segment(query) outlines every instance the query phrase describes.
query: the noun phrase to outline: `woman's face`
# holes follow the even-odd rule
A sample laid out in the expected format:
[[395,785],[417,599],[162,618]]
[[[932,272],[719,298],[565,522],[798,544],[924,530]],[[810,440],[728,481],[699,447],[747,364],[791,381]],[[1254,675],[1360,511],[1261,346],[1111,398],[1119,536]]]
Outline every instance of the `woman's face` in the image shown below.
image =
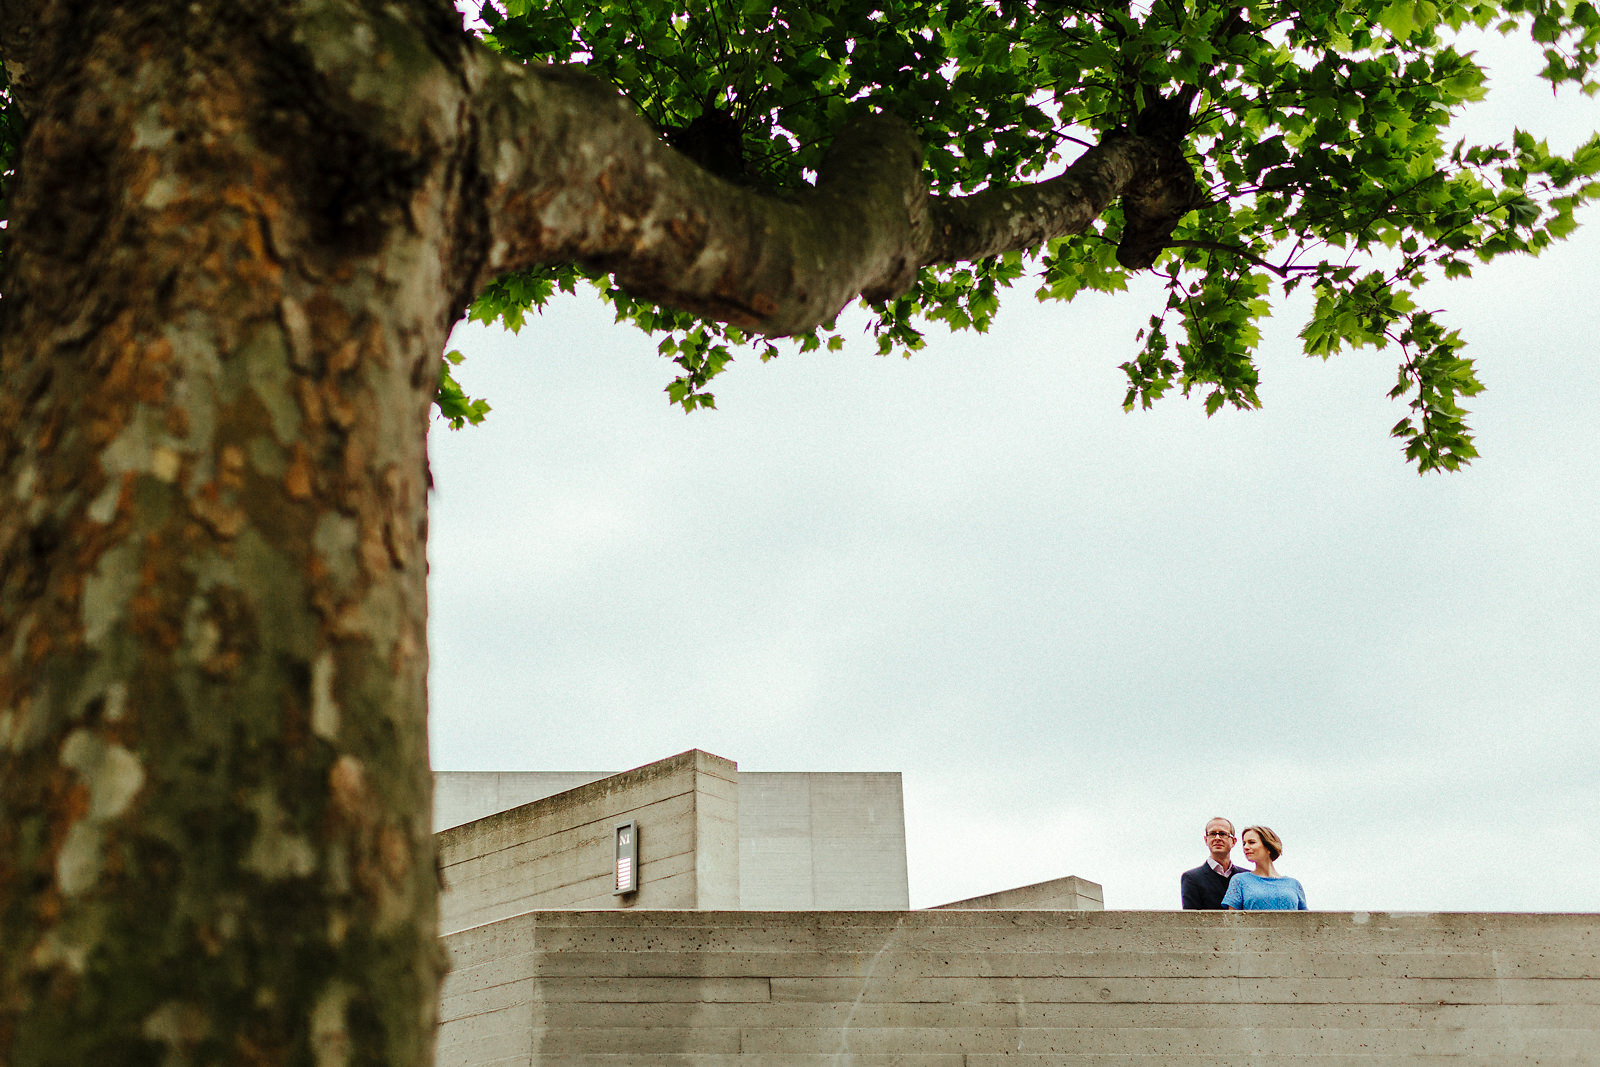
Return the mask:
[[1266,858],[1268,854],[1257,833],[1253,831],[1246,831],[1241,840],[1243,854],[1247,861],[1254,863]]

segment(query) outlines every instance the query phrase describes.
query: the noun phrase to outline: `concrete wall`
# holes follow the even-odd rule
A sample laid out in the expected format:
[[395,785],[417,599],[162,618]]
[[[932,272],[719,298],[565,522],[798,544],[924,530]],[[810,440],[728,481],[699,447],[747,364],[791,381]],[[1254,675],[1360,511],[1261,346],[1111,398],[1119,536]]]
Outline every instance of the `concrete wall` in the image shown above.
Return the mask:
[[[761,909],[847,908],[904,910],[909,905],[902,785],[899,772],[829,773],[738,772],[738,899],[721,906]],[[608,778],[607,772],[442,772],[435,775],[435,830],[440,831]],[[533,906],[559,906],[553,899]],[[649,906],[690,906],[652,902]]]
[[1073,876],[1069,876],[1044,882],[983,895],[937,906],[941,909],[1081,910],[1103,910],[1103,888],[1100,884]]
[[541,912],[470,930],[445,939],[455,967],[444,988],[439,1067],[825,1067],[1021,1067],[1063,1064],[1308,1064],[1591,1065],[1600,1062],[1600,922],[1595,915],[970,911],[903,912]]
[[[446,934],[537,908],[579,907],[734,908],[739,904],[737,771],[733,762],[696,750],[447,830],[436,835],[445,887],[440,900],[440,931]],[[623,897],[613,896],[614,826],[636,818],[639,832],[639,892]]]
[[746,772],[741,774],[739,833],[741,908],[761,910],[850,908],[905,910],[909,905],[903,799],[900,773],[860,773]]
[[433,830],[437,832],[511,809],[611,776],[615,771],[577,771],[573,772],[436,772],[434,776],[434,807]]

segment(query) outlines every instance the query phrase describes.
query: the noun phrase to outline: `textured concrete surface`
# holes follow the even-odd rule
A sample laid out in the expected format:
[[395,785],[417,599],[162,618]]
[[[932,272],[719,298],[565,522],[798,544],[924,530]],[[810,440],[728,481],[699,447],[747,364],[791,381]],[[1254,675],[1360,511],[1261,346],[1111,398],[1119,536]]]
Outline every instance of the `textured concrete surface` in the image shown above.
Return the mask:
[[[721,854],[695,855],[696,906],[685,897],[641,896],[639,904],[653,907],[906,909],[909,899],[901,776],[898,772],[835,773],[740,772],[730,761],[722,761],[736,773],[736,811],[702,798],[697,817],[732,821],[737,829],[737,877],[730,879]],[[611,774],[592,772],[442,772],[435,775],[435,827],[441,843],[460,856],[464,838],[480,836],[493,815],[493,835],[503,849],[512,846],[508,835],[517,826],[538,834],[556,833],[546,816],[511,816],[508,810],[533,804],[543,814],[563,790],[598,788]],[[597,880],[585,889],[519,896],[527,907],[605,906]],[[580,862],[591,865],[602,834],[610,833],[597,807],[583,816],[590,821]],[[572,846],[519,848],[502,859],[544,863]],[[567,886],[578,876],[571,863],[559,871],[535,874],[540,885]],[[723,841],[718,828],[708,823],[698,828],[703,840]],[[676,849],[689,839],[675,821],[669,829]],[[591,877],[609,875],[609,855]],[[465,870],[456,872],[451,886],[464,886]],[[653,826],[641,828],[641,836],[664,832]],[[497,877],[506,880],[524,876],[502,871]],[[635,777],[657,764],[623,773]],[[652,850],[658,848],[663,838],[650,836]],[[685,813],[674,810],[669,817],[681,821]],[[614,809],[615,822],[629,817]],[[651,813],[652,824],[663,816],[660,811]],[[738,896],[726,895],[736,883]]]
[[900,773],[767,773],[741,773],[739,831],[741,907],[759,910],[834,908],[903,910],[909,907],[902,787]]
[[616,771],[575,771],[571,772],[434,772],[433,829],[438,832],[536,801],[611,776]]
[[535,912],[447,937],[454,968],[445,985],[438,1061],[442,1067],[516,1064],[546,1067],[1042,1067],[1047,1064],[1310,1064],[1593,1065],[1600,1061],[1600,919],[1593,915],[1010,911],[952,910],[910,912]]
[[1077,910],[1103,910],[1103,887],[1097,883],[1073,876],[1069,876],[1026,886],[996,892],[936,906],[937,909]]
[[[443,831],[436,836],[444,885],[440,900],[440,931],[447,934],[535,908],[592,907],[735,908],[739,902],[737,770],[731,761],[695,750]],[[625,896],[613,895],[614,827],[630,819],[637,820],[639,837],[639,891]]]

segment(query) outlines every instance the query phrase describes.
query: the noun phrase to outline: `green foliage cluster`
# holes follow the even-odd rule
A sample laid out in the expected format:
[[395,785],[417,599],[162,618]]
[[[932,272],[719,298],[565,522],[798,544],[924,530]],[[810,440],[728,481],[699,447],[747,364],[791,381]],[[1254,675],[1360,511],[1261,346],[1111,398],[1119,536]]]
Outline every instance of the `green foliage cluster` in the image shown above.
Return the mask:
[[464,361],[464,355],[456,349],[445,353],[440,365],[440,377],[434,405],[439,409],[440,415],[451,429],[460,429],[469,424],[478,425],[486,418],[491,407],[485,399],[469,397],[454,377],[453,369]]
[[[1491,146],[1452,141],[1446,127],[1465,105],[1484,97],[1485,73],[1460,37],[1475,30],[1529,35],[1545,53],[1544,79],[1594,94],[1600,17],[1590,0],[1512,0],[1499,4],[1426,0],[1307,0],[1218,6],[1163,0],[707,0],[488,0],[482,11],[489,45],[521,60],[582,64],[617,87],[676,145],[720,118],[719,173],[780,197],[808,180],[832,134],[852,116],[880,108],[912,121],[926,145],[926,181],[937,196],[1050,176],[1090,145],[1167,100],[1193,100],[1188,152],[1208,201],[1184,220],[1156,270],[1166,278],[1166,298],[1127,363],[1127,407],[1148,406],[1169,390],[1203,393],[1206,410],[1259,405],[1255,353],[1272,298],[1308,287],[1315,307],[1302,335],[1308,353],[1325,358],[1353,346],[1395,347],[1402,354],[1396,396],[1409,397],[1411,414],[1393,428],[1419,470],[1454,469],[1475,455],[1459,400],[1482,389],[1459,338],[1418,305],[1417,291],[1430,277],[1459,277],[1500,254],[1537,251],[1574,229],[1576,208],[1600,192],[1600,139],[1564,158],[1522,130]],[[1119,292],[1129,281],[1113,254],[1123,221],[1115,206],[1087,232],[1020,255],[924,269],[911,293],[874,312],[880,352],[916,350],[927,321],[982,331],[995,314],[1001,288],[1035,275],[1040,300],[1069,300],[1084,290]],[[660,350],[679,365],[668,396],[686,409],[712,405],[707,385],[745,342],[769,359],[778,349],[730,329],[629,299],[599,278],[590,278],[615,303],[618,319],[666,336]],[[516,326],[557,289],[572,289],[581,273],[559,266],[497,281],[473,304],[472,318]],[[797,341],[801,350],[841,343],[831,325]]]

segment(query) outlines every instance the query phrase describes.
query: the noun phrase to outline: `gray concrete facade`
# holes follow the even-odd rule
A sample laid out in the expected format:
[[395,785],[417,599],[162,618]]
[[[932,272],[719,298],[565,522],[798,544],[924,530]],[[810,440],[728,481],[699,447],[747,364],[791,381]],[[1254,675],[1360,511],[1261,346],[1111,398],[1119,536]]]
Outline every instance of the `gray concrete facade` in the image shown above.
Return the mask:
[[[443,772],[435,775],[435,822],[446,886],[441,908],[446,932],[504,917],[514,908],[635,906],[782,909],[834,908],[903,910],[909,906],[902,786],[899,772],[742,772],[731,760],[695,750],[627,772]],[[630,817],[639,818],[645,881],[636,900],[609,898],[611,826]],[[695,762],[700,774],[713,776],[696,786],[684,761]]]
[[741,774],[739,829],[741,907],[751,909],[881,908],[903,910],[910,906],[900,773],[801,773],[770,772]]
[[[538,908],[582,907],[731,908],[739,907],[738,774],[733,762],[693,750],[635,770],[613,775],[435,834],[444,886],[440,899],[440,930],[448,933]],[[621,897],[613,893],[614,828],[618,823],[635,819],[639,829],[639,890]]]
[[936,906],[937,909],[1086,910],[1104,910],[1103,889],[1099,884],[1074,876],[1069,876],[1044,882],[988,894]]
[[438,832],[536,801],[614,775],[614,771],[577,771],[573,772],[435,772],[434,777],[434,807],[433,830]]
[[437,1061],[444,1067],[1013,1067],[1077,1064],[1164,1065],[1238,1063],[1332,1067],[1360,1064],[1593,1065],[1600,1061],[1600,923],[1595,915],[1003,911],[949,910],[910,912],[534,912],[446,937],[453,968],[444,988]]

